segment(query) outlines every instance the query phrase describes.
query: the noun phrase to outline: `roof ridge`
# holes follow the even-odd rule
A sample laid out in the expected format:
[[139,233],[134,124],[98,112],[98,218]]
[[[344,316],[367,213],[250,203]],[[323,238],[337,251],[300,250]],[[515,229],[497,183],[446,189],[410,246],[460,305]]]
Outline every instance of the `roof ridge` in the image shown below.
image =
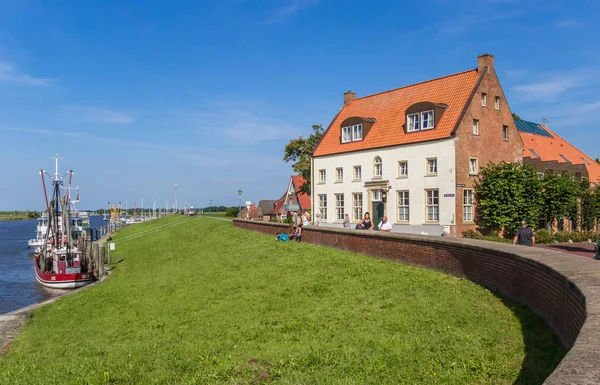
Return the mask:
[[407,85],[392,89],[360,97],[356,98],[351,103],[358,100],[369,98],[375,96],[381,95],[387,93],[397,91],[406,88],[423,84],[447,78],[464,74],[474,71],[478,71],[478,68],[474,68],[472,69],[463,71],[431,79]]

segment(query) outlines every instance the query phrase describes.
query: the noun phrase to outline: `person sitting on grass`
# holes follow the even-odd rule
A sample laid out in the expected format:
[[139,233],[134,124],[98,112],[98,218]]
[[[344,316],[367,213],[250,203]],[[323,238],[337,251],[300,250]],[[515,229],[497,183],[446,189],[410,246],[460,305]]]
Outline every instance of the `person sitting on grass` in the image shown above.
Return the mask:
[[277,232],[276,235],[276,240],[279,241],[287,242],[289,239],[289,238],[286,233]]
[[388,220],[387,216],[384,216],[378,226],[379,230],[379,231],[390,232],[391,232],[392,228],[392,225]]

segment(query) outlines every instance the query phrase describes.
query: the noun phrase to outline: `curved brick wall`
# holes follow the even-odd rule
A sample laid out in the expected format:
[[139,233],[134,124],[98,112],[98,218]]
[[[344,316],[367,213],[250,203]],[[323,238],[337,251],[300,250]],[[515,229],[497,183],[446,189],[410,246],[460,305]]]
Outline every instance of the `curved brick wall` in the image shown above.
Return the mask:
[[[360,231],[321,227],[303,229],[303,241],[391,260],[401,263],[442,271],[456,276],[463,277],[526,305],[543,318],[570,350],[561,363],[543,384],[548,385],[578,384],[583,385],[600,385],[600,261],[534,248],[522,247],[498,243],[461,239]],[[279,231],[286,231],[287,225],[255,221],[234,220],[234,226],[271,235]]]

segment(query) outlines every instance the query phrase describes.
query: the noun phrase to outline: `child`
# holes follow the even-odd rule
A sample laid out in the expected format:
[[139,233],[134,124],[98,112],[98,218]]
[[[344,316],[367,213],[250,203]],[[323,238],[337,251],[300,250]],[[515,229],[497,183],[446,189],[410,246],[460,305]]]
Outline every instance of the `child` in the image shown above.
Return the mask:
[[289,239],[287,235],[285,233],[277,232],[276,235],[276,240],[279,241],[287,242]]

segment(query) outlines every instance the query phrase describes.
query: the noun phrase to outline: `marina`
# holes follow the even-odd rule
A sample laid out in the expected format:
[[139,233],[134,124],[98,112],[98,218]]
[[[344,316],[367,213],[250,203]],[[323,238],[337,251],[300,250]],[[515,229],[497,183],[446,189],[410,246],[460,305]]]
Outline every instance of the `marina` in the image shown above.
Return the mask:
[[[36,231],[37,220],[21,220],[17,221],[0,221],[0,263],[4,266],[3,273],[0,277],[0,314],[2,314],[52,298],[58,294],[56,290],[45,288],[36,283],[35,273],[32,267],[34,254],[32,249],[27,249],[27,242]],[[102,221],[102,216],[90,216],[90,225],[92,229],[100,228],[106,223]]]

